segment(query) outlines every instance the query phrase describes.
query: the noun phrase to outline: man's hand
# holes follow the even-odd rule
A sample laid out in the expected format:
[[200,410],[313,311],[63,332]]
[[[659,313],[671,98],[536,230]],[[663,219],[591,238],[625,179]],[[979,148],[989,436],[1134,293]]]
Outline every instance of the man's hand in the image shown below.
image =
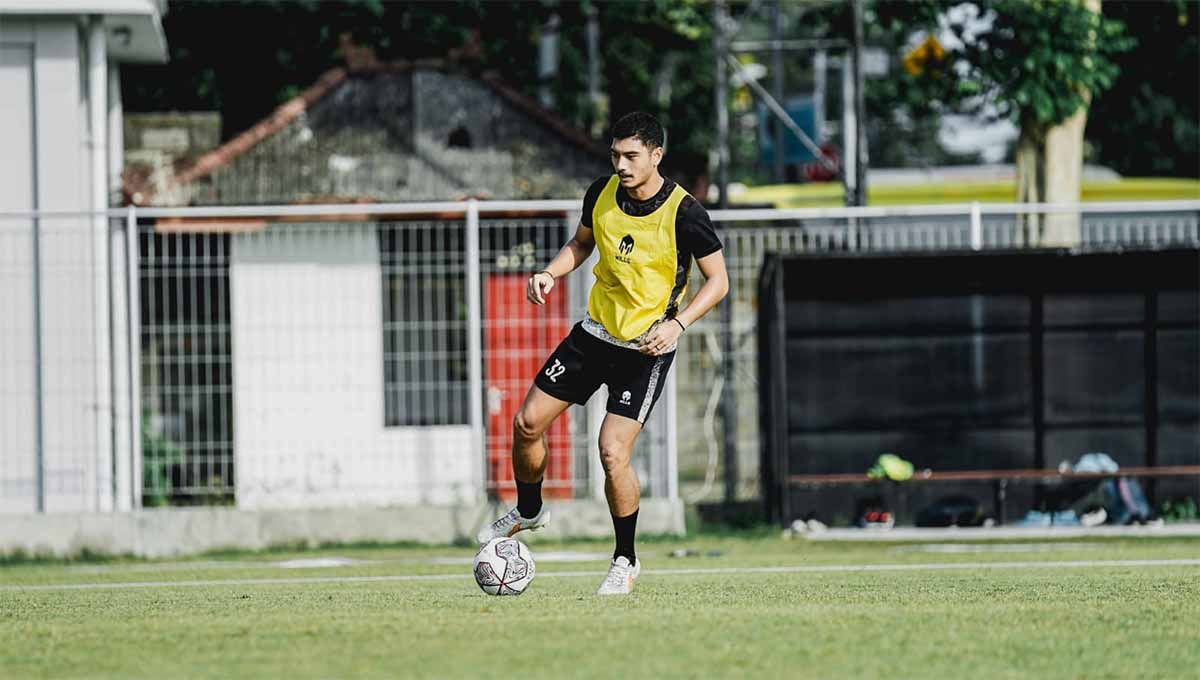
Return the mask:
[[545,304],[545,297],[555,287],[555,280],[553,276],[547,272],[544,271],[533,274],[529,279],[527,283],[527,299],[532,303],[539,306]]
[[670,319],[660,324],[644,337],[639,349],[642,353],[653,356],[660,356],[666,354],[676,343],[683,332],[683,326],[674,319]]

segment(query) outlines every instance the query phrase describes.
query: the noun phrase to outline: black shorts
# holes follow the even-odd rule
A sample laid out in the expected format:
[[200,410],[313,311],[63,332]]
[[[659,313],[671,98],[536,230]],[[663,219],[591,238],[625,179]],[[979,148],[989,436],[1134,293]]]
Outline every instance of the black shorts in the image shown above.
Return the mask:
[[663,389],[675,352],[656,357],[644,354],[636,350],[617,346],[595,337],[584,330],[581,324],[577,324],[549,357],[533,382],[544,392],[556,398],[578,404],[585,404],[602,383],[608,385],[609,395],[606,408],[607,412],[627,417],[644,424]]

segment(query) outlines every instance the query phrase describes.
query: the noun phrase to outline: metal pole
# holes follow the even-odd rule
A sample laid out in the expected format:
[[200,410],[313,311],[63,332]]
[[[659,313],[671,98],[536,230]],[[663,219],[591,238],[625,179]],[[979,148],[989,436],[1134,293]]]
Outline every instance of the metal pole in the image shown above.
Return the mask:
[[[737,387],[735,379],[734,334],[734,306],[736,302],[736,279],[731,278],[729,296],[721,303],[722,367],[722,374],[724,378],[724,388],[721,395],[721,411],[724,451],[724,498],[726,503],[734,503],[737,499],[737,488],[739,480],[739,471],[737,445]],[[734,256],[734,243],[731,237],[732,232],[728,228],[724,230],[724,255],[727,261],[732,263]]]
[[[779,102],[758,83],[753,78],[745,77],[745,83],[757,97],[761,99],[779,122],[791,132],[816,158],[825,167],[832,169],[836,167],[824,154],[814,140],[807,135],[794,121]],[[736,72],[744,74],[744,69],[731,55],[727,60],[728,67]]]
[[814,140],[819,144],[824,141],[826,94],[827,52],[820,50],[814,54],[813,59],[814,82],[813,87],[814,127]]
[[555,108],[555,99],[553,85],[558,73],[558,46],[560,19],[557,13],[551,15],[543,26],[539,46],[538,90],[540,103],[547,108]]
[[[670,371],[668,375],[664,398],[666,409],[666,497],[672,501],[678,498],[678,401],[677,371]],[[677,349],[677,359],[680,350]]]
[[[784,78],[782,53],[779,42],[782,36],[783,28],[783,19],[782,0],[775,0],[772,5],[771,44],[772,48],[771,52],[772,94],[776,101],[783,103],[784,99]],[[774,181],[782,184],[785,180],[784,153],[784,136],[781,121],[772,120],[774,159]]]
[[[724,438],[724,472],[725,502],[735,502],[738,478],[736,440],[736,405],[735,386],[732,380],[733,370],[733,297],[721,304],[723,371],[726,387],[722,395],[721,410]],[[729,164],[728,133],[729,125],[727,103],[727,42],[725,33],[727,22],[726,6],[724,0],[717,0],[715,7],[716,75],[716,106],[718,129],[718,172],[719,206],[722,210],[728,207],[728,168]],[[729,229],[724,229],[724,236],[727,260],[732,246]]]
[[971,249],[977,251],[982,250],[983,246],[982,213],[980,203],[975,201],[970,204],[970,241]]
[[109,206],[108,153],[108,93],[109,76],[107,64],[106,35],[102,16],[91,16],[87,30],[88,74],[89,151],[91,177],[91,202],[95,211],[92,217],[93,305],[94,369],[95,467],[92,477],[95,481],[95,509],[100,511],[112,508],[112,497],[104,498],[103,483],[112,467],[112,402],[105,403],[111,396],[111,344],[109,340],[108,257],[109,235],[108,220],[105,212]]
[[474,445],[485,454],[480,456],[480,491],[486,491],[487,479],[486,468],[487,464],[486,445],[484,437],[483,414],[482,306],[481,295],[479,209],[477,200],[471,199],[467,201],[466,222],[466,249],[465,253],[467,278],[468,336],[469,421]]
[[[585,8],[586,20],[586,33],[588,68],[588,92],[593,124],[598,120],[600,113],[600,73],[598,12],[594,4],[590,4]],[[575,225],[568,225],[573,230]]]
[[730,42],[730,49],[735,52],[766,52],[776,48],[787,51],[843,50],[847,48],[850,43],[841,39],[787,39],[778,41],[770,40],[765,41],[759,40],[739,40]]
[[130,409],[130,473],[131,509],[140,509],[142,504],[141,389],[140,363],[142,352],[140,328],[139,245],[136,206],[129,205],[126,214],[126,264],[128,317],[128,369]]
[[118,461],[121,441],[121,418],[120,407],[122,394],[120,394],[121,370],[119,354],[119,332],[117,312],[117,279],[118,273],[114,240],[120,238],[115,225],[115,221],[110,221],[110,228],[106,230],[106,260],[107,278],[104,282],[107,295],[107,328],[109,352],[108,356],[109,390],[109,438],[106,442],[110,449],[107,472],[109,476],[108,495],[108,511],[120,510]]
[[867,205],[867,181],[868,155],[865,122],[864,80],[862,59],[863,39],[863,0],[852,0],[854,16],[854,31],[852,56],[854,83],[855,132],[857,144],[855,195],[855,205],[862,206]]
[[842,174],[844,190],[844,202],[846,206],[854,206],[857,195],[856,189],[857,175],[857,126],[855,110],[853,103],[854,99],[852,71],[850,60],[844,54],[840,59],[840,66],[842,85],[841,105],[842,109]]
[[725,0],[717,0],[715,7],[715,28],[714,35],[716,58],[716,85],[715,89],[717,124],[717,174],[720,209],[728,208],[729,123],[728,110],[728,89],[726,63],[727,59],[727,43],[725,33],[727,18]]
[[36,216],[32,221],[32,246],[34,355],[35,427],[35,468],[36,512],[45,513],[44,452],[44,403],[42,371],[42,323],[41,314],[40,219]]

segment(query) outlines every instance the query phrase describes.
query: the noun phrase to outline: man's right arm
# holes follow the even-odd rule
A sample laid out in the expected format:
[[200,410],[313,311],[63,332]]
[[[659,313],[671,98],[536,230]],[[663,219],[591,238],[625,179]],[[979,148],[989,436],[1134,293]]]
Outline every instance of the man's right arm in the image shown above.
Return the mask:
[[579,267],[589,258],[595,247],[594,235],[592,229],[579,223],[575,234],[551,261],[543,271],[550,273],[556,279],[567,275]]
[[576,233],[543,270],[531,276],[527,283],[527,299],[534,304],[541,305],[545,302],[544,298],[553,288],[557,279],[565,276],[579,267],[589,258],[595,247],[593,230],[580,223],[577,227]]
[[592,220],[592,212],[601,192],[609,180],[609,177],[600,177],[591,184],[585,193],[581,214],[581,219],[575,234],[542,271],[534,274],[527,280],[527,299],[532,303],[539,305],[545,304],[545,295],[552,290],[557,279],[565,276],[579,267],[589,258],[595,247]]

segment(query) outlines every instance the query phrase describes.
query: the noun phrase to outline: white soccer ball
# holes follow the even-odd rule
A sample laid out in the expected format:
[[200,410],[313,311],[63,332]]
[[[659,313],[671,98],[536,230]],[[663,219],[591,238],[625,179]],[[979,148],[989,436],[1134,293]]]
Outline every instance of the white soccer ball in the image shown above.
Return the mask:
[[529,548],[518,539],[501,537],[493,539],[480,548],[474,559],[474,574],[476,582],[484,592],[493,595],[520,595],[533,580],[535,573],[535,563]]

